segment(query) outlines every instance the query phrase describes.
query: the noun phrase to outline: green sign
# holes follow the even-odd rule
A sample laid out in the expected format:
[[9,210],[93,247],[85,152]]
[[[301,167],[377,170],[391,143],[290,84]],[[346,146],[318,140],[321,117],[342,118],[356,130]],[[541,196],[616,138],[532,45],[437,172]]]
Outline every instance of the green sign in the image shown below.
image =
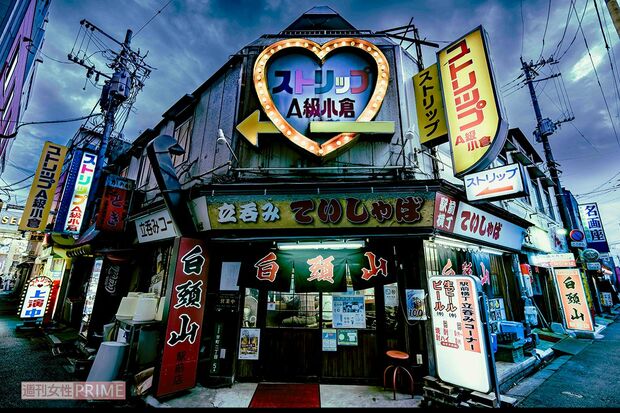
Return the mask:
[[337,345],[348,346],[358,346],[358,333],[356,329],[337,329]]

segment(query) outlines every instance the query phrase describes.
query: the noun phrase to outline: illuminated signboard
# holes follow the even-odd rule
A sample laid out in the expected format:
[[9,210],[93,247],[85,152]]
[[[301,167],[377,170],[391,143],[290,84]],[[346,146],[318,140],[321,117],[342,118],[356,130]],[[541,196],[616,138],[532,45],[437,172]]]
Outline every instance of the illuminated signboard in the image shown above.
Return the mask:
[[[260,123],[258,110],[236,127],[256,147],[258,133],[280,133],[297,147],[318,157],[324,157],[348,146],[356,140],[360,133],[394,134],[394,122],[373,122],[385,97],[389,80],[389,66],[386,58],[378,47],[368,41],[352,38],[340,38],[331,40],[321,45],[308,39],[294,38],[276,42],[265,48],[255,62],[253,74],[254,86],[261,106],[270,121]],[[324,135],[319,139],[309,137],[310,133]]]
[[567,329],[578,330],[593,331],[594,330],[590,312],[588,306],[582,279],[579,269],[559,269],[555,271],[555,276],[559,297],[562,303],[563,313]]
[[503,147],[508,131],[508,124],[502,117],[499,99],[495,89],[491,64],[486,46],[487,42],[482,27],[476,29],[437,53],[446,116],[448,127],[454,173],[458,177],[485,169],[497,156]]
[[439,79],[437,64],[434,64],[415,75],[413,79],[420,143],[428,147],[431,147],[443,143],[447,141],[447,128]]
[[20,313],[20,318],[38,318],[43,317],[48,307],[49,298],[52,286],[52,281],[49,277],[40,276],[32,279],[27,285],[26,292],[23,297],[23,301]]
[[443,275],[429,277],[429,295],[433,328],[433,338],[437,371],[441,380],[460,386],[485,393],[490,391],[492,385],[490,371],[487,359],[488,345],[484,335],[489,333],[483,326],[481,312],[485,310],[479,307],[480,283],[473,276],[457,275]]
[[589,203],[585,204],[579,205],[580,215],[584,227],[584,231],[586,236],[587,246],[595,249],[599,252],[610,252],[598,207],[597,203]]
[[67,150],[65,146],[55,144],[46,140],[29,194],[19,225],[19,230],[26,231],[41,231],[45,229],[61,170]]
[[528,194],[527,187],[524,183],[524,171],[521,165],[517,163],[489,169],[463,176],[464,180],[467,198],[469,201],[490,200],[495,200],[521,197]]
[[97,155],[86,152],[84,151],[80,165],[76,183],[72,195],[67,216],[64,223],[63,232],[79,234],[80,230],[82,224],[94,173],[97,159]]
[[571,253],[562,253],[558,254],[549,254],[533,255],[531,256],[532,264],[541,267],[553,268],[562,267],[575,267],[576,263],[574,255]]

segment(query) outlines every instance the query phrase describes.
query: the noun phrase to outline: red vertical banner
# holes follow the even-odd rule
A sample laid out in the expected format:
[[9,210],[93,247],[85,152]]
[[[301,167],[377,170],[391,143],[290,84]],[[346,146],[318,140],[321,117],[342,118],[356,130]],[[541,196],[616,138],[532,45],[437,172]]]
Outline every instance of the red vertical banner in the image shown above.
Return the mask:
[[434,222],[434,228],[452,233],[457,219],[456,219],[459,201],[453,197],[437,192],[435,201]]
[[159,370],[156,376],[157,382],[155,396],[159,397],[187,389],[195,386],[206,295],[209,260],[206,245],[203,240],[182,237],[175,240],[174,253],[175,260],[171,262],[166,300],[168,306],[167,325],[165,335],[163,339],[163,353]]
[[133,188],[133,181],[116,175],[109,175],[106,179],[105,189],[101,201],[96,223],[96,229],[111,232],[122,232],[124,229],[125,221],[128,211],[131,192]]

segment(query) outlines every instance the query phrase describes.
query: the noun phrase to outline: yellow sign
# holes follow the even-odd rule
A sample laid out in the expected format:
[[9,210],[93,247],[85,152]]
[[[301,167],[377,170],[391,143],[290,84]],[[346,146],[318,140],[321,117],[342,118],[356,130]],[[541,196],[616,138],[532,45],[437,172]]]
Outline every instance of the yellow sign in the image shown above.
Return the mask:
[[564,317],[567,329],[589,331],[594,330],[581,276],[579,269],[555,269],[556,281],[563,309]]
[[503,146],[508,132],[508,124],[502,117],[500,105],[494,85],[491,63],[488,57],[485,35],[481,26],[437,53],[445,111],[448,127],[454,173],[457,178],[466,174],[484,169],[497,157]]
[[428,147],[436,146],[447,141],[447,128],[439,79],[437,64],[434,64],[415,75],[413,79],[420,143]]
[[60,174],[67,150],[65,146],[59,145],[46,140],[39,163],[21,219],[19,226],[19,230],[28,231],[43,231],[46,226],[54,195],[58,182]]

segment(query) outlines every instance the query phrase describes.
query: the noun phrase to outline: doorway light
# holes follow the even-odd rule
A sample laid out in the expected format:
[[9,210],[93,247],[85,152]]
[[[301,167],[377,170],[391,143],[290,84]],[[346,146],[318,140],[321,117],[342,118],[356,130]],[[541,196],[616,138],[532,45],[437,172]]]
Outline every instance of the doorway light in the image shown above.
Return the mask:
[[314,249],[360,249],[365,247],[365,241],[328,241],[324,242],[318,241],[320,242],[281,242],[277,243],[277,248],[281,250],[291,250]]

